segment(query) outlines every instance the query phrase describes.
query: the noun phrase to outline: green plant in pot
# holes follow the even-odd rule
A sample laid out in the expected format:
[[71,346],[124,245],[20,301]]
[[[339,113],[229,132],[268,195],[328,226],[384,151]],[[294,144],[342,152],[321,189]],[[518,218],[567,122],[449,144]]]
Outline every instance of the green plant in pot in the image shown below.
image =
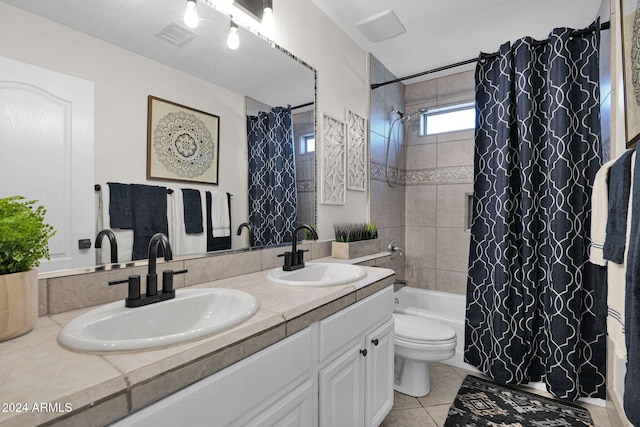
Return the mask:
[[40,265],[41,258],[49,259],[48,241],[55,233],[54,228],[44,222],[46,210],[41,206],[35,206],[36,200],[27,200],[19,195],[0,199],[0,341],[17,337],[30,331],[37,321],[38,303],[38,283],[36,267]]
[[337,224],[334,226],[335,238],[335,242],[332,242],[332,256],[336,258],[345,259],[350,259],[372,254],[379,251],[378,233],[377,226],[372,223],[350,223],[348,224]]

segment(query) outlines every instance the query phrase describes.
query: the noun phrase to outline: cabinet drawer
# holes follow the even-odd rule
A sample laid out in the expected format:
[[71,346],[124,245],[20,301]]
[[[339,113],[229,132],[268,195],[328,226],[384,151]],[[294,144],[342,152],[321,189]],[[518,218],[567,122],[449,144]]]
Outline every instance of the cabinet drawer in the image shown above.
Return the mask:
[[222,426],[228,424],[268,398],[279,393],[296,379],[302,377],[305,373],[310,374],[312,366],[311,362],[312,334],[310,328],[306,329],[238,362],[223,370],[203,379],[188,387],[170,395],[113,424],[115,426],[154,426],[169,425],[200,426],[211,425],[215,419],[215,425]]
[[393,287],[388,287],[380,291],[321,321],[319,328],[319,361],[321,362],[333,353],[343,347],[352,340],[363,335],[367,330],[371,328],[392,316],[393,308]]

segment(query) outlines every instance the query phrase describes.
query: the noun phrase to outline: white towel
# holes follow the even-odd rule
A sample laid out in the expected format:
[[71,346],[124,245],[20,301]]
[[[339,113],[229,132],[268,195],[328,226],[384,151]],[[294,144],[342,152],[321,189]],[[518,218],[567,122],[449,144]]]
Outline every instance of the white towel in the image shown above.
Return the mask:
[[603,250],[606,234],[606,229],[608,214],[608,186],[607,182],[610,169],[617,159],[613,159],[606,163],[600,168],[595,177],[592,193],[592,208],[591,231],[591,240],[589,258],[590,262],[597,265],[603,266],[607,266],[607,261],[603,256]]
[[227,193],[223,192],[212,192],[212,198],[211,215],[212,223],[212,233],[213,237],[226,237],[230,236],[230,226],[229,207]]
[[[629,244],[631,225],[632,204],[633,192],[630,192],[629,201],[629,208],[627,212],[627,229],[625,251],[623,264],[617,264],[613,262],[608,263],[607,275],[608,279],[608,288],[607,303],[608,307],[607,326],[607,332],[609,337],[614,344],[615,354],[626,361],[627,351],[625,341],[625,292],[627,260],[627,255]],[[631,182],[633,182],[635,158],[636,155],[634,151],[631,161]]]
[[[109,209],[109,199],[110,201],[109,186],[105,183],[101,185],[102,199],[102,224],[101,229],[110,229],[115,233],[118,250],[118,262],[126,262],[131,261],[133,248],[133,230],[131,229],[110,228]],[[101,254],[99,254],[100,264],[110,264],[110,254],[109,243],[105,240],[102,245]]]
[[[175,255],[200,254],[207,252],[207,240],[206,231],[195,234],[186,234],[184,219],[184,204],[182,191],[179,188],[176,192],[175,190],[171,199],[171,211],[173,212],[170,219],[170,231],[173,251]],[[202,209],[203,213],[202,217],[206,219],[206,192],[200,191]],[[207,228],[203,226],[203,231]]]

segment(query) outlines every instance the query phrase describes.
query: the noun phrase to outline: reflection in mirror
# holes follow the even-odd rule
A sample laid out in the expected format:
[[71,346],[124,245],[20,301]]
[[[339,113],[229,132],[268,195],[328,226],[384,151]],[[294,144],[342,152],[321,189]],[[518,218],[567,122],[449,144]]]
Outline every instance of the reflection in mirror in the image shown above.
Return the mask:
[[249,222],[252,227],[255,245],[261,246],[291,242],[293,229],[302,223],[313,223],[311,204],[315,205],[314,189],[315,155],[315,139],[313,125],[313,114],[309,112],[306,105],[292,107],[269,106],[247,97],[248,162],[249,198]]
[[[296,157],[314,167],[297,166],[297,222],[315,224],[314,161],[309,149],[312,145],[315,86],[315,71],[280,48],[269,43],[241,26],[239,30],[240,47],[232,52],[225,43],[229,27],[229,14],[220,12],[204,3],[198,9],[200,23],[194,31],[186,28],[183,21],[185,2],[172,0],[154,0],[152,8],[148,3],[125,0],[99,1],[58,0],[49,2],[38,0],[0,0],[0,23],[20,44],[5,43],[0,46],[0,57],[6,57],[89,84],[92,99],[89,106],[72,110],[86,111],[93,120],[75,119],[90,131],[92,145],[83,159],[72,164],[94,165],[93,178],[67,187],[40,180],[41,194],[26,194],[29,199],[62,201],[57,192],[68,191],[70,199],[78,199],[76,187],[84,189],[82,198],[95,208],[96,214],[86,215],[84,229],[75,219],[69,220],[70,206],[46,201],[47,212],[61,219],[62,223],[54,225],[64,246],[82,253],[84,259],[78,262],[73,255],[65,256],[70,263],[41,265],[40,272],[96,265],[96,249],[78,249],[80,240],[95,242],[100,230],[110,228],[108,223],[97,224],[94,219],[99,210],[93,185],[114,182],[155,186],[160,185],[176,190],[189,186],[204,191],[231,193],[231,249],[241,249],[249,246],[247,234],[237,235],[235,229],[251,215],[248,199],[247,180],[248,173],[245,96],[269,106],[295,106],[312,103],[310,107],[293,110],[295,150],[299,154],[301,138],[306,137],[306,152]],[[150,94],[220,116],[220,178],[217,186],[154,180],[146,177],[147,98]],[[120,266],[131,264],[127,241],[116,233]],[[110,252],[105,238],[99,258],[110,268]],[[17,156],[13,161],[19,169],[34,170],[24,163],[27,157]],[[5,171],[0,171],[0,178],[9,182],[0,192],[14,192]],[[165,30],[172,30],[186,38],[181,41],[170,39]],[[46,153],[45,147],[37,146],[29,149]],[[193,257],[206,255],[203,250],[186,256]],[[73,208],[77,212],[84,213],[90,210]],[[235,18],[242,11],[231,11]],[[31,145],[40,141],[30,138]],[[65,171],[71,177],[76,171]]]

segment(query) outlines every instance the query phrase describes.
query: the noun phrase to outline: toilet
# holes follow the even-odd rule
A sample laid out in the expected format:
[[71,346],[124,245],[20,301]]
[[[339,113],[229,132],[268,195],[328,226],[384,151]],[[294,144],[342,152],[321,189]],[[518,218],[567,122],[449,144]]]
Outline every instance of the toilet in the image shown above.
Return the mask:
[[448,326],[424,317],[398,313],[394,313],[395,329],[394,327],[395,336],[394,340],[395,356],[394,389],[401,393],[416,397],[421,397],[426,395],[430,392],[429,363],[449,359],[455,355],[456,341],[456,332]]

